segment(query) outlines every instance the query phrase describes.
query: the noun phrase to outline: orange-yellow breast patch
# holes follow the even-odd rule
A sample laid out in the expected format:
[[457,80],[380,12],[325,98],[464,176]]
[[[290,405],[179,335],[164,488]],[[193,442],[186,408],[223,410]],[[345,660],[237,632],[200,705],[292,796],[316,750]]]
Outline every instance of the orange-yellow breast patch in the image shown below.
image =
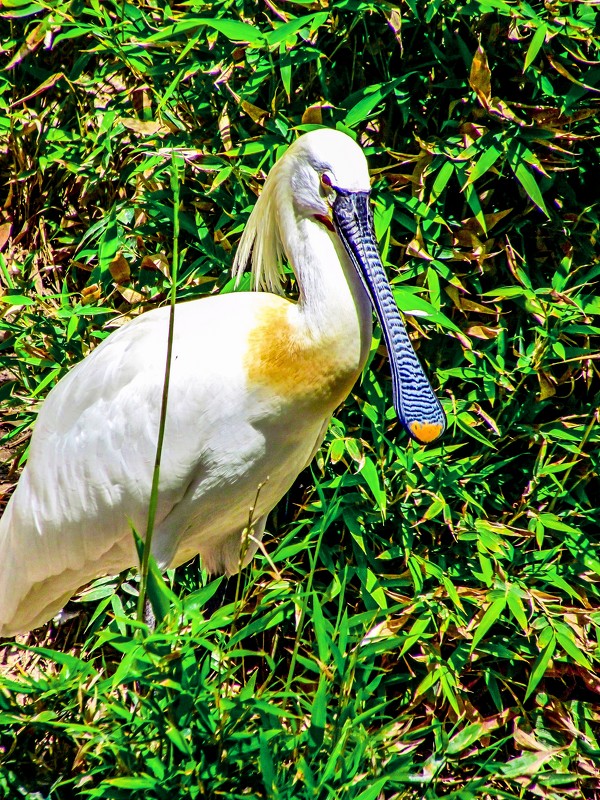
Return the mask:
[[412,434],[420,443],[429,443],[434,441],[443,433],[443,426],[438,423],[424,422],[414,421],[409,427]]
[[334,408],[346,398],[359,375],[361,366],[352,355],[347,353],[344,344],[333,340],[311,339],[290,323],[289,312],[293,306],[292,302],[278,299],[276,303],[264,307],[260,312],[258,322],[251,331],[244,366],[250,384],[263,387],[278,395],[299,402],[316,403],[325,408]]

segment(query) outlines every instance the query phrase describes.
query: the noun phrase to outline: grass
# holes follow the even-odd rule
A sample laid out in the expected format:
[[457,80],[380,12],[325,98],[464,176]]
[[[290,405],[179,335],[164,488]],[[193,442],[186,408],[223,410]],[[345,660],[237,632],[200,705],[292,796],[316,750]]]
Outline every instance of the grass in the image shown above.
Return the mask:
[[265,173],[297,131],[322,123],[347,129],[363,143],[372,170],[376,230],[400,308],[428,314],[407,317],[420,354],[435,379],[451,424],[442,444],[423,448],[408,442],[394,418],[385,353],[375,340],[368,369],[332,423],[318,458],[271,517],[266,546],[212,614],[205,609],[216,589],[195,562],[169,576],[168,589],[150,579],[149,590],[165,616],[154,634],[135,620],[137,582],[132,574],[98,581],[78,601],[83,613],[64,627],[37,632],[18,651],[8,642],[0,682],[0,794],[10,798],[342,798],[368,800],[395,798],[600,798],[598,450],[600,303],[598,299],[598,6],[593,2],[518,3],[507,0],[295,3],[109,2],[7,0],[0,13],[3,68],[0,74],[0,185],[5,186],[0,225],[0,389],[3,469],[0,489],[7,496],[27,455],[28,434],[40,403],[53,384],[118,324],[169,299],[173,242],[172,154],[181,161],[178,299],[231,290],[231,256]]

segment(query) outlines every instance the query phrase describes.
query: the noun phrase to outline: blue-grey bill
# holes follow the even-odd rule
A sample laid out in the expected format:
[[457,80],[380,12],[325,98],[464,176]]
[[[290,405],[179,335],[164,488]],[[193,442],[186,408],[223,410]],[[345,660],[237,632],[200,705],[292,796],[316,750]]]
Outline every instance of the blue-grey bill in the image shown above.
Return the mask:
[[444,412],[418,359],[400,315],[378,252],[369,201],[369,192],[343,193],[339,191],[333,206],[334,224],[342,242],[363,283],[379,319],[389,355],[392,378],[394,407],[400,421],[409,435],[421,443],[432,442],[443,434],[446,424]]

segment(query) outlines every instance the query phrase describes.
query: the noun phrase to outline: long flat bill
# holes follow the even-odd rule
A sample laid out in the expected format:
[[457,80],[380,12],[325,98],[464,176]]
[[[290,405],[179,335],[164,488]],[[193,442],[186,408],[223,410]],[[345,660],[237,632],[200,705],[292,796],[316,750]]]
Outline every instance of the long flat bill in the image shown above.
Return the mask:
[[333,216],[336,229],[345,248],[361,279],[379,318],[390,360],[393,388],[393,401],[397,416],[409,435],[422,444],[433,442],[443,434],[446,426],[445,415],[415,352],[396,304],[378,252],[369,202],[369,192],[343,193],[339,191],[333,206]]

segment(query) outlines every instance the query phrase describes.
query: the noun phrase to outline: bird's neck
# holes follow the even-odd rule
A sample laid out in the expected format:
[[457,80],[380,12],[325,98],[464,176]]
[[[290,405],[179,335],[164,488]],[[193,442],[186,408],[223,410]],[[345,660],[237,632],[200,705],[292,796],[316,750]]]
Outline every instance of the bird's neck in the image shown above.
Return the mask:
[[293,226],[285,226],[288,234],[283,243],[288,259],[297,279],[299,290],[297,309],[298,321],[306,336],[315,341],[337,342],[340,348],[353,349],[361,370],[368,354],[372,336],[372,309],[360,278],[337,237],[329,232],[323,224],[312,218],[302,218]]
[[322,422],[348,395],[365,364],[372,337],[372,310],[359,278],[340,245],[340,251],[325,228],[315,221],[287,218],[280,227],[282,244],[289,262],[295,273],[299,289],[298,303],[287,302],[274,295],[267,296],[262,303],[257,327],[251,333],[246,361],[249,384],[267,392],[264,396],[270,402],[273,397],[307,419],[316,416]]

